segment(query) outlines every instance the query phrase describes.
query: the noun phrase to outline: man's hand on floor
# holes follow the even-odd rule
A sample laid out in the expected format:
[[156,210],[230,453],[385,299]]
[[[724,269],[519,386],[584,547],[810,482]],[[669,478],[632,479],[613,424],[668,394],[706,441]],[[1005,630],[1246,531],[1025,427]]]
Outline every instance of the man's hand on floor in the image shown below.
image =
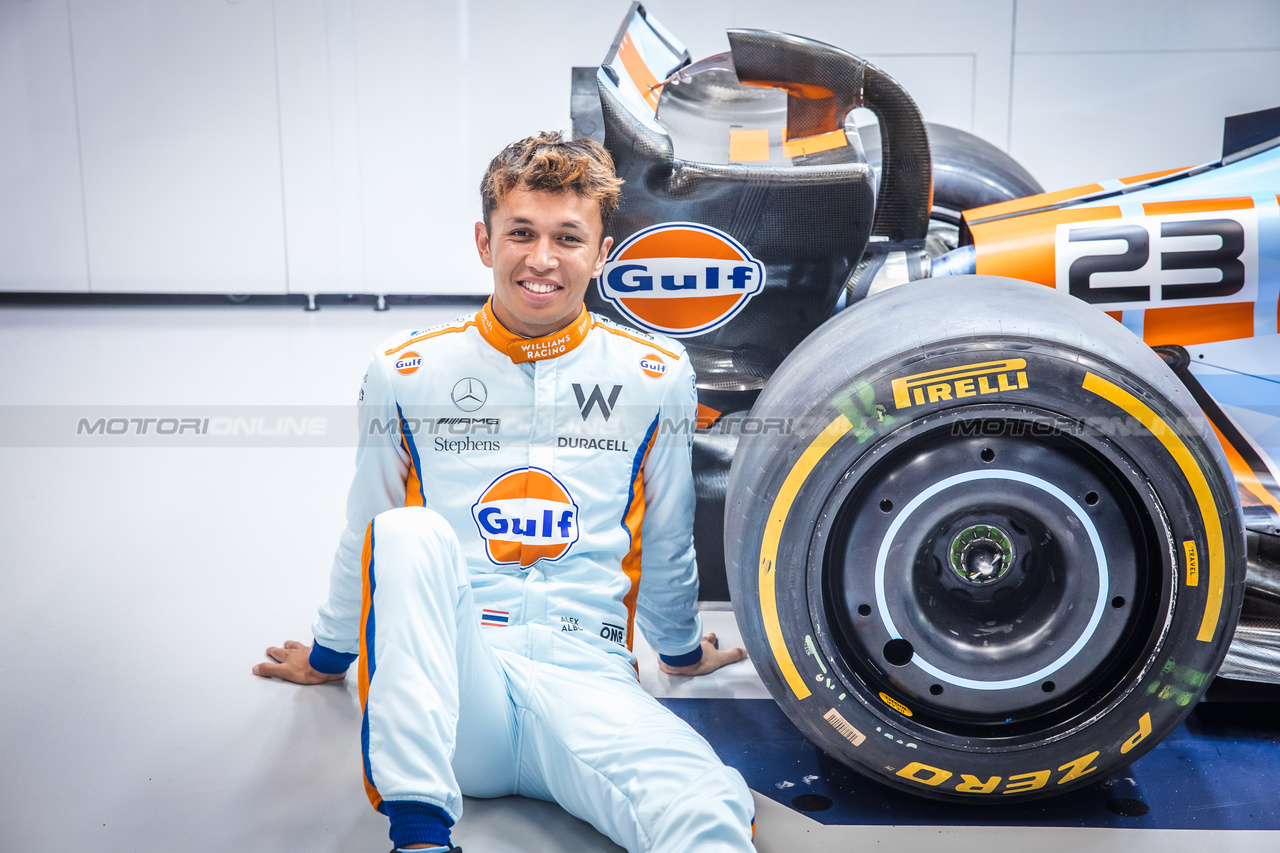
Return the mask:
[[296,641],[285,641],[284,647],[269,647],[265,652],[276,663],[259,663],[252,668],[253,674],[265,677],[278,677],[288,681],[300,684],[317,684],[344,679],[344,673],[322,673],[312,668],[309,662],[311,647]]
[[720,650],[717,636],[712,632],[704,636],[701,641],[702,657],[698,663],[683,667],[673,667],[659,660],[659,665],[662,671],[670,675],[693,676],[706,675],[719,669],[724,666],[744,660],[747,656],[745,649],[738,647],[725,650]]

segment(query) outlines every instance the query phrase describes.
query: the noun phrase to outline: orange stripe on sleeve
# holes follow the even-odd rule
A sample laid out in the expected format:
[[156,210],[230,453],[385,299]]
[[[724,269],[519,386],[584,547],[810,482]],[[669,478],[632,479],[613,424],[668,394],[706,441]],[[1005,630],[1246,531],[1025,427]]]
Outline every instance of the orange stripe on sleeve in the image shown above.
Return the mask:
[[366,795],[376,811],[382,803],[382,798],[366,777],[364,781]]
[[372,521],[366,529],[361,561],[362,569],[362,601],[360,621],[359,662],[359,695],[362,711],[367,703],[369,680],[368,666],[369,654],[366,644],[365,628],[372,604],[369,577],[369,568],[372,557]]
[[[362,713],[366,712],[370,682],[369,671],[369,663],[372,653],[367,644],[366,629],[372,604],[372,594],[370,582],[370,565],[372,558],[372,538],[373,526],[371,521],[366,530],[361,562],[362,568],[362,598],[359,645],[358,688]],[[381,805],[382,798],[362,769],[362,775],[367,796],[375,809]]]
[[630,582],[630,588],[623,601],[627,611],[626,639],[628,651],[632,648],[636,607],[642,572],[642,528],[645,509],[643,476],[644,465],[657,437],[656,429],[646,446],[635,476],[632,501],[625,516],[624,525],[630,534],[631,546],[621,563],[622,570]]
[[406,483],[405,506],[423,506],[423,492],[419,473],[416,468],[413,454],[408,446],[407,439],[403,434],[402,428],[402,446],[409,460],[409,470]]

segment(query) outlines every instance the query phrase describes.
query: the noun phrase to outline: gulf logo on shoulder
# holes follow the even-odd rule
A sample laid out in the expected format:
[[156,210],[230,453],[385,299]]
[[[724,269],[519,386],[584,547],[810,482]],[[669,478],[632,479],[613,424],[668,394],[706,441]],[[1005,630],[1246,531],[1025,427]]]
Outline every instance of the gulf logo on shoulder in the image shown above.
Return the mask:
[[403,375],[408,375],[413,373],[420,367],[422,360],[418,353],[410,351],[401,355],[397,360],[395,364],[395,369]]
[[654,378],[658,378],[664,375],[667,369],[666,364],[660,356],[654,353],[649,353],[642,357],[639,363],[642,370],[647,376]]
[[751,298],[764,288],[766,268],[732,237],[716,229],[696,223],[670,222],[644,229],[624,240],[604,267],[598,283],[601,295],[613,304],[627,318],[641,327],[679,337],[700,335],[724,325],[747,305]]
[[472,507],[472,515],[480,536],[485,541],[488,558],[497,565],[517,565],[527,569],[539,560],[554,561],[563,556],[579,538],[578,508],[571,494],[559,480],[543,469],[530,467],[508,471],[495,479],[484,491]]

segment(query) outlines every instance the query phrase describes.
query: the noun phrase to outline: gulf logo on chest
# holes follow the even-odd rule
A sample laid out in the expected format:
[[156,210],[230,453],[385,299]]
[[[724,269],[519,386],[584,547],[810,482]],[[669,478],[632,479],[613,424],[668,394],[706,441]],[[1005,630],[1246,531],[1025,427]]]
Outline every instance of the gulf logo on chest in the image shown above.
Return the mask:
[[599,279],[599,292],[627,318],[641,327],[678,337],[690,337],[711,331],[730,321],[765,285],[765,267],[732,237],[716,229],[695,223],[666,222],[638,232],[623,241],[605,266]]
[[554,561],[563,556],[579,538],[578,508],[568,489],[554,476],[542,469],[530,467],[508,471],[495,479],[484,491],[472,507],[472,515],[480,536],[485,541],[488,558],[497,565],[517,565],[527,569],[539,560]]

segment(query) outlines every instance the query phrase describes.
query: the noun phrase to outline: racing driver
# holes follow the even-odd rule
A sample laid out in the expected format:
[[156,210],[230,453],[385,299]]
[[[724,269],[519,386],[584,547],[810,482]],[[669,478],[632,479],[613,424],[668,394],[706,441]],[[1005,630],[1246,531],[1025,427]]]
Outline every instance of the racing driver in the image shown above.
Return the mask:
[[690,449],[697,405],[693,370],[681,345],[616,325],[585,311],[587,284],[602,272],[612,241],[602,235],[621,194],[610,156],[598,143],[546,133],[510,145],[493,159],[482,182],[483,221],[474,225],[479,258],[493,272],[494,295],[478,313],[435,328],[396,335],[375,351],[360,393],[361,442],[329,591],[315,622],[313,647],[291,640],[252,671],[308,685],[338,679],[358,659],[364,783],[373,807],[390,818],[390,837],[396,849],[451,849],[450,828],[462,815],[463,797],[518,794],[557,802],[630,851],[751,851],[753,799],[740,774],[720,762],[704,739],[640,688],[631,644],[637,621],[667,673],[699,676],[746,657],[742,648],[719,650],[714,634],[702,636],[692,527],[694,499]]

